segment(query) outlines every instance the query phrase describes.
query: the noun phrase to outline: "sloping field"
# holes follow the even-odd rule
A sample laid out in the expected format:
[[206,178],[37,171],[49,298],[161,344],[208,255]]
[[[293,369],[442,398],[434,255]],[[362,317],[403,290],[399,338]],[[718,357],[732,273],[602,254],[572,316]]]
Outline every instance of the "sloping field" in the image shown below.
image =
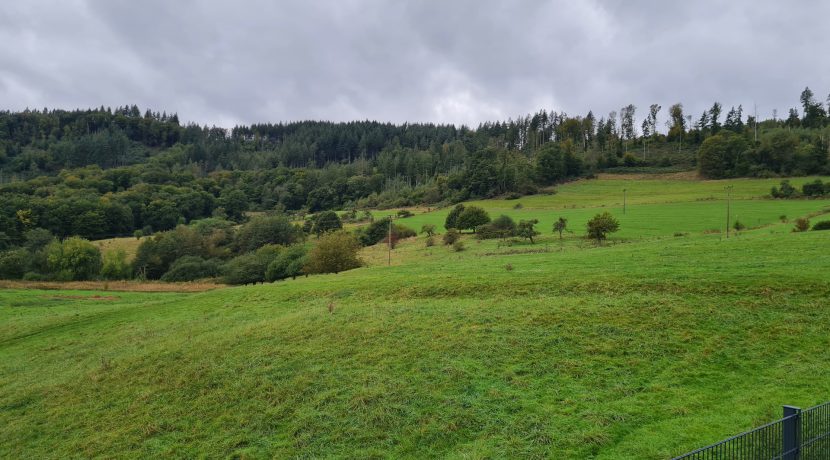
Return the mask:
[[[425,247],[423,239],[406,240],[393,252],[393,266],[386,267],[384,247],[366,249],[367,267],[335,275],[316,276],[272,284],[195,293],[146,293],[81,291],[0,290],[0,458],[175,457],[289,458],[293,457],[474,458],[505,457],[558,458],[667,458],[778,417],[781,404],[810,405],[830,399],[830,255],[830,232],[793,233],[777,218],[819,212],[827,202],[754,200],[748,191],[742,218],[756,215],[763,227],[726,240],[721,234],[704,234],[710,223],[695,224],[711,211],[721,220],[722,201],[645,202],[622,217],[620,236],[600,247],[571,234],[561,244],[546,225],[541,243],[464,240],[468,249],[457,253],[444,246]],[[581,235],[580,217],[573,216],[572,227]]]

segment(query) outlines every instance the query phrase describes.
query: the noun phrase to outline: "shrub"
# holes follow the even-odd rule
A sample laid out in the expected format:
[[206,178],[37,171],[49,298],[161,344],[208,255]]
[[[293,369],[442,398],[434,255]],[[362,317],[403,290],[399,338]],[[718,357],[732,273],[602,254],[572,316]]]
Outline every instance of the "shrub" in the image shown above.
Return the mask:
[[830,220],[826,220],[824,221],[820,221],[814,224],[812,228],[813,231],[824,230],[830,230]]
[[431,237],[435,234],[436,226],[433,224],[424,224],[421,229],[421,234],[425,234],[429,237]]
[[[370,246],[378,243],[382,241],[388,243],[390,221],[388,218],[375,221],[366,227],[360,230],[358,234],[358,238],[360,243],[365,246]],[[417,234],[413,229],[399,224],[392,224],[391,229],[393,246],[400,239],[416,236]]]
[[206,260],[197,256],[184,256],[174,261],[170,268],[161,278],[162,281],[171,282],[191,281],[206,278],[211,278],[219,275],[219,266],[215,260]]
[[359,241],[352,235],[343,231],[327,234],[321,237],[318,242],[309,253],[305,268],[306,273],[337,273],[359,267],[362,263],[358,257],[358,253],[360,246]]
[[821,196],[829,192],[830,192],[830,184],[825,185],[821,180],[817,179],[814,181],[809,183],[805,183],[802,187],[802,192],[804,196],[815,197]]
[[465,208],[463,204],[458,204],[450,211],[445,220],[445,225],[444,225],[447,230],[457,228],[457,222],[460,215],[464,212]]
[[26,273],[28,266],[30,254],[27,250],[20,248],[0,253],[0,278],[7,279],[19,279]]
[[428,236],[425,242],[425,246],[427,247],[431,247],[435,245],[434,237],[432,236]]
[[302,230],[297,226],[292,224],[290,220],[285,216],[281,215],[273,216],[262,216],[254,218],[240,228],[236,236],[236,246],[240,251],[245,252],[252,251],[267,244],[290,245],[298,241],[302,238]]
[[595,239],[599,242],[607,238],[607,234],[618,231],[619,227],[619,223],[608,211],[595,215],[587,224],[587,236],[591,238]]
[[105,252],[103,258],[103,262],[101,270],[101,276],[105,279],[109,280],[124,279],[128,279],[131,277],[132,269],[131,265],[127,260],[126,252],[122,249],[117,249]]
[[101,271],[102,261],[100,250],[93,244],[87,240],[77,237],[72,237],[60,242],[55,241],[46,248],[47,260],[47,267],[51,273],[58,273],[60,280],[87,280],[97,277]]
[[342,229],[343,225],[341,220],[335,211],[323,211],[314,216],[313,221],[310,231],[318,236],[318,237],[324,233]]
[[452,249],[456,252],[460,252],[465,250],[464,242],[460,240],[456,240],[452,245]]
[[138,240],[139,240],[144,236],[144,232],[142,230],[138,229],[133,232],[133,236]]
[[501,238],[505,238],[516,235],[516,224],[510,216],[502,215],[486,225],[480,225],[476,230],[476,236],[480,239]]
[[781,215],[780,217],[779,215],[779,220],[783,223],[787,223],[788,221],[788,219],[786,215]]
[[775,198],[791,198],[796,197],[798,193],[796,189],[790,184],[789,180],[781,180],[779,187],[772,187],[771,192],[771,196]]
[[402,209],[397,212],[397,216],[400,218],[405,218],[413,216],[414,214],[410,211],[406,209]]
[[533,227],[538,223],[538,219],[532,219],[530,220],[521,220],[518,225],[516,235],[520,237],[529,239],[532,245],[534,242],[533,238],[540,233]]
[[518,210],[522,209],[523,207],[522,203],[516,203],[513,207],[513,209]]
[[279,246],[270,245],[266,245],[254,252],[247,253],[236,257],[232,259],[223,267],[224,281],[229,284],[245,284],[265,281],[265,273],[269,265],[278,255],[281,249]]
[[295,278],[303,273],[303,268],[306,262],[306,250],[304,246],[300,245],[294,245],[283,250],[268,266],[265,273],[265,280],[271,282],[288,278]]
[[448,230],[443,237],[443,243],[446,245],[451,245],[458,241],[461,235],[457,230],[453,228]]
[[514,268],[512,264],[509,263],[505,265],[506,272],[507,271],[513,271]]
[[190,255],[208,258],[211,252],[208,246],[209,241],[192,228],[184,226],[180,226],[171,231],[158,233],[149,238],[144,238],[138,248],[133,265],[136,274],[140,274],[148,279],[158,279],[169,270],[171,264],[177,259],[183,256]]
[[793,231],[797,232],[801,232],[806,231],[808,230],[810,226],[810,221],[806,218],[799,218],[795,220],[795,223]]
[[485,210],[476,206],[470,206],[465,208],[456,221],[456,228],[463,230],[467,229],[475,231],[478,226],[489,223],[491,219]]
[[745,229],[746,227],[743,223],[738,220],[736,220],[733,225],[733,229],[737,232],[739,232]]

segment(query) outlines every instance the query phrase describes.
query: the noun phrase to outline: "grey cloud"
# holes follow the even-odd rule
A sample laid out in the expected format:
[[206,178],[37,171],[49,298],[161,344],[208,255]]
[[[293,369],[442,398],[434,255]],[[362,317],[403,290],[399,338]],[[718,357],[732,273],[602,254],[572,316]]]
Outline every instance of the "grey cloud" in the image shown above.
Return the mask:
[[603,1],[382,1],[378,0],[201,2],[76,0],[71,2],[11,2],[0,7],[0,40],[9,45],[0,49],[0,97],[4,109],[55,107],[67,108],[131,104],[179,113],[183,120],[227,126],[242,123],[306,119],[424,121],[476,124],[482,121],[514,117],[543,108],[584,115],[590,108],[599,116],[633,102],[641,116],[650,102],[667,106],[680,101],[695,116],[717,99],[727,107],[742,104],[748,109],[756,101],[763,116],[798,105],[798,93],[808,84],[822,99],[830,89],[830,66],[822,56],[829,5],[815,0],[793,4],[767,1],[701,2]]

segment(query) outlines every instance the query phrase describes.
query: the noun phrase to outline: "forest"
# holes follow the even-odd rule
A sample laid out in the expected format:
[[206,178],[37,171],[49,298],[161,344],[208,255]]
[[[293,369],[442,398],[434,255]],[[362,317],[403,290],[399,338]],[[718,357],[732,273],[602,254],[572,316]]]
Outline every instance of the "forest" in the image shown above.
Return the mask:
[[725,110],[718,102],[695,119],[678,103],[665,110],[653,103],[638,123],[636,106],[629,105],[599,118],[590,111],[582,117],[544,110],[515,119],[483,123],[475,128],[428,124],[396,124],[365,121],[342,123],[312,121],[217,128],[180,123],[177,113],[141,112],[137,106],[68,111],[56,110],[0,112],[0,249],[23,244],[26,230],[42,228],[60,238],[78,236],[89,239],[154,233],[199,219],[218,218],[242,223],[250,211],[271,211],[302,216],[324,210],[348,210],[423,205],[441,207],[469,199],[533,194],[543,187],[605,171],[673,171],[697,168],[704,178],[797,176],[828,173],[828,108],[806,87],[799,97],[801,107],[790,109],[787,117],[757,120],[740,106]]

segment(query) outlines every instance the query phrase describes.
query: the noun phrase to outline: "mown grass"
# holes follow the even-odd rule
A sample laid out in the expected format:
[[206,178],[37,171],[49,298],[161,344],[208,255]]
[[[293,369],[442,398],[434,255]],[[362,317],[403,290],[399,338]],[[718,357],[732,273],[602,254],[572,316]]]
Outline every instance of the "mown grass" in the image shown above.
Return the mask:
[[[758,216],[771,216],[766,226],[731,238],[699,232],[676,238],[677,220],[701,203],[690,201],[676,204],[654,203],[626,215],[624,226],[655,227],[649,235],[622,234],[601,247],[570,234],[561,244],[548,230],[538,245],[464,239],[468,249],[459,253],[443,246],[425,247],[423,237],[404,241],[393,251],[393,266],[386,267],[384,247],[367,249],[368,267],[338,274],[192,294],[79,291],[0,290],[0,458],[108,457],[353,458],[667,458],[778,417],[781,404],[810,405],[830,399],[830,311],[826,308],[830,289],[830,232],[791,233],[791,224],[777,223],[777,210],[761,208]],[[790,218],[822,209],[819,201],[775,201],[786,204]],[[652,222],[670,212],[673,221]]]

